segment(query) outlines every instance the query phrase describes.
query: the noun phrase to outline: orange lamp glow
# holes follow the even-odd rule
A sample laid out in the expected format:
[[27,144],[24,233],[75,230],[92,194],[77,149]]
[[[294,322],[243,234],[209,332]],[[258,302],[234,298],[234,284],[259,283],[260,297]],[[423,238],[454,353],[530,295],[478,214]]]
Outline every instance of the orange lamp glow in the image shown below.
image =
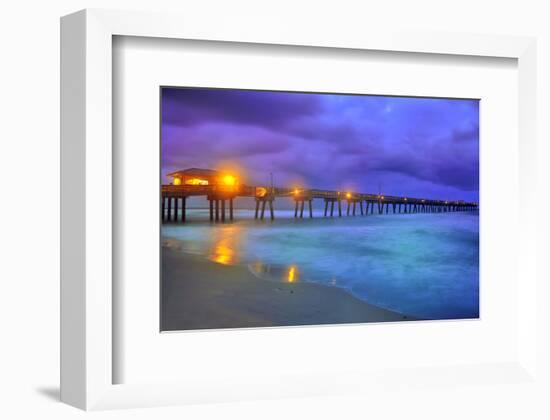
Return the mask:
[[349,199],[351,198],[351,193],[347,192],[346,194],[346,198]]
[[173,183],[173,185],[181,185],[182,181],[181,178],[174,178]]
[[263,187],[256,187],[255,195],[258,197],[265,197],[267,194],[267,189]]
[[209,184],[208,180],[201,179],[195,178],[191,178],[193,179],[187,179],[185,182],[186,185],[209,185]]
[[236,182],[236,178],[234,176],[230,175],[225,175],[222,180],[225,185],[231,187],[235,186]]

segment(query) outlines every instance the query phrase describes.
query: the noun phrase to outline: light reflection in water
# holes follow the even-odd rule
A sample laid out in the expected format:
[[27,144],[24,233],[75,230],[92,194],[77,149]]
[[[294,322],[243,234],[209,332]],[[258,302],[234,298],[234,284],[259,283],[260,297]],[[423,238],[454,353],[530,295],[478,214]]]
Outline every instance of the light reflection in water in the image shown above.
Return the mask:
[[225,265],[229,265],[237,263],[239,260],[239,256],[238,251],[240,244],[242,233],[241,229],[236,226],[228,226],[216,231],[212,246],[209,255],[209,259],[214,262]]
[[213,251],[210,257],[211,260],[220,264],[229,265],[235,262],[236,256],[234,250],[223,242],[218,242],[215,246]]

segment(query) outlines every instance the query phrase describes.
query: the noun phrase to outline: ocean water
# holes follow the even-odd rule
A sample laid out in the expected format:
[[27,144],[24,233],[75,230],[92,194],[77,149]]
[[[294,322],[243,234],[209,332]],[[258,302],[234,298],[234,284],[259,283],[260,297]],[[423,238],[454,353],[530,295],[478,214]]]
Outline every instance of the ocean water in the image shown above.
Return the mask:
[[224,224],[209,224],[207,210],[189,210],[187,224],[167,224],[162,227],[163,238],[175,238],[183,242],[182,252],[202,255],[219,264],[245,264],[252,273],[266,281],[311,282],[342,288],[363,301],[407,315],[427,319],[477,318],[479,314],[479,219],[477,212],[351,216],[325,218],[317,212],[313,218],[293,219],[293,211],[276,211],[275,222],[253,220],[253,211],[239,210],[235,211],[236,222]]

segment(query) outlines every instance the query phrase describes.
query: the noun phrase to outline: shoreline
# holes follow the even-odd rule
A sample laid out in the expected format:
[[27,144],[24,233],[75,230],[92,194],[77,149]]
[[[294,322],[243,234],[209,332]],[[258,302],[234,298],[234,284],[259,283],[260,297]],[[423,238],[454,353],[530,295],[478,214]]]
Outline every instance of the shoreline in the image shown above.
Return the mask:
[[357,298],[341,288],[308,282],[285,283],[262,279],[255,275],[245,265],[227,265],[210,261],[202,256],[185,253],[179,250],[179,240],[164,238],[162,245],[162,266],[161,315],[162,331],[168,331],[285,326],[342,324],[357,323],[403,321],[416,319],[372,305]]

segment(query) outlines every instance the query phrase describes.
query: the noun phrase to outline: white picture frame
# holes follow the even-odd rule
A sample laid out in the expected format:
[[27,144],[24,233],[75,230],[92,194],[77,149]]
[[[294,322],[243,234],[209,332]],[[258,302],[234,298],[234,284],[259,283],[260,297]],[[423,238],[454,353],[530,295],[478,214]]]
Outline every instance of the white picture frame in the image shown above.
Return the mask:
[[[536,270],[537,239],[536,218],[523,216],[534,212],[535,195],[537,126],[533,117],[537,110],[537,44],[534,38],[522,37],[440,34],[436,36],[417,33],[365,33],[363,38],[334,37],[312,32],[263,33],[244,34],[236,28],[213,26],[206,21],[189,20],[173,14],[96,10],[86,10],[61,18],[62,82],[61,95],[62,103],[61,142],[62,171],[61,294],[61,400],[82,409],[93,409],[180,404],[188,402],[179,385],[113,385],[112,285],[112,42],[115,35],[234,42],[308,46],[326,48],[355,49],[512,58],[518,60],[519,78],[520,195],[521,201],[517,203],[521,227],[518,261],[518,277],[522,279],[518,295],[519,331],[517,363],[508,366],[511,375],[523,378],[535,387],[542,387],[541,358],[549,356],[537,355],[541,345],[536,321],[542,322],[537,313],[537,283],[542,281]],[[480,366],[487,378],[499,378],[502,374],[502,366]],[[296,388],[280,396],[304,395]],[[397,375],[392,379],[399,382],[404,377]]]

